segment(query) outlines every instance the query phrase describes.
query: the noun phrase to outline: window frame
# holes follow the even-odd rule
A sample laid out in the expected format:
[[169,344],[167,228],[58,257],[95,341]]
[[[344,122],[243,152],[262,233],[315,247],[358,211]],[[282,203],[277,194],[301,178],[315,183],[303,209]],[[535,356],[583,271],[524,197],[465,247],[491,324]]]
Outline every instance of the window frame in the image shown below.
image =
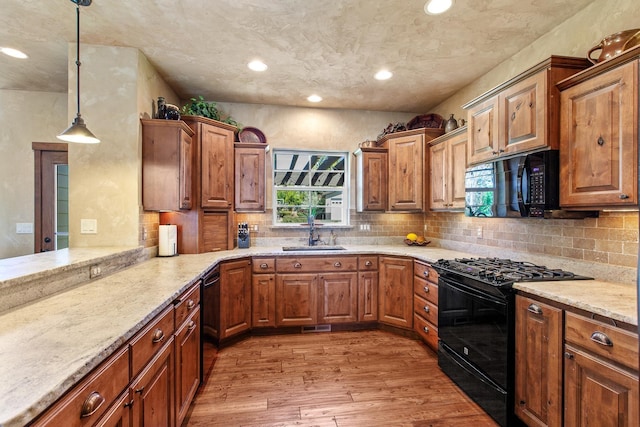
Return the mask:
[[[280,221],[278,199],[277,195],[279,190],[292,189],[299,191],[305,191],[310,193],[314,191],[321,191],[325,189],[342,192],[342,205],[340,210],[341,220],[340,222],[327,221],[321,217],[315,219],[315,224],[330,227],[350,227],[350,209],[351,177],[351,159],[349,151],[335,150],[318,150],[300,149],[274,148],[271,153],[272,157],[272,186],[271,184],[273,206],[272,213],[272,226],[279,227],[283,227],[298,228],[302,225],[308,225],[306,220],[299,222],[284,222]],[[277,155],[288,155],[286,154],[308,156],[308,160],[305,166],[309,166],[313,156],[341,156],[344,160],[344,175],[342,187],[330,186],[283,186],[277,185],[277,173],[282,173],[286,169],[278,169]],[[307,210],[312,204],[311,198],[308,198],[309,202],[306,206]],[[312,172],[314,168],[304,169],[308,172]]]

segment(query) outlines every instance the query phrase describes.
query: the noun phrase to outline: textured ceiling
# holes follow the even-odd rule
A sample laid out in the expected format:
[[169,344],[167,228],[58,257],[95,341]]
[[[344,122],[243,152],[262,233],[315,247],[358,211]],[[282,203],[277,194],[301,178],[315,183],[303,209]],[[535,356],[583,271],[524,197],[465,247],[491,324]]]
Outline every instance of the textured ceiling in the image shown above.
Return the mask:
[[[430,16],[423,13],[424,0],[94,0],[92,6],[81,8],[81,43],[135,47],[141,50],[183,100],[199,94],[212,101],[309,106],[306,96],[316,92],[325,99],[318,107],[392,111],[425,112],[579,11],[594,0],[455,0],[453,9],[443,16]],[[3,0],[0,15],[0,45],[22,49],[31,59],[18,61],[0,54],[0,89],[13,89],[63,92],[67,90],[67,45],[75,40],[75,5],[69,0]],[[262,59],[270,68],[259,74],[249,70],[245,65],[254,58]],[[391,80],[381,82],[373,79],[374,72],[385,67],[395,73]]]

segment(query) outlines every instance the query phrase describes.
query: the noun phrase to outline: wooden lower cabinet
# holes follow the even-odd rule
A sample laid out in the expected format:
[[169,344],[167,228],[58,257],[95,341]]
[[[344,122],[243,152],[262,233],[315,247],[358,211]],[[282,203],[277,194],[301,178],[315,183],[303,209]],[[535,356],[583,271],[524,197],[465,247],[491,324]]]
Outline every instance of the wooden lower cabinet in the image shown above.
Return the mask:
[[413,261],[411,258],[391,257],[380,257],[379,262],[379,322],[409,329],[413,328]]
[[357,272],[346,272],[344,273],[327,273],[319,274],[318,281],[318,322],[322,324],[346,322],[356,322],[358,319],[358,281]]
[[562,324],[563,314],[561,309],[543,303],[517,294],[516,299],[516,320],[515,411],[516,415],[530,426],[562,426],[563,401],[562,390]]
[[318,275],[313,273],[299,274],[288,273],[276,275],[276,326],[292,326],[313,325],[317,324],[317,287]]
[[365,271],[359,273],[358,282],[358,320],[363,322],[374,321],[378,320],[378,271]]
[[137,427],[175,426],[174,374],[174,346],[173,335],[166,342],[163,347],[132,383],[130,387],[130,392],[132,396],[132,426]]
[[130,391],[128,390],[119,397],[119,398],[107,411],[94,427],[131,427],[131,411],[132,401]]
[[431,266],[423,262],[418,261],[414,261],[413,266],[413,294],[414,316],[414,329],[422,339],[432,350],[437,351],[438,345],[438,274]]
[[197,305],[191,314],[176,331],[175,338],[175,362],[176,418],[176,426],[180,426],[184,419],[201,381],[200,374],[200,353],[201,349],[200,342],[200,309]]
[[276,313],[275,274],[254,274],[252,278],[252,327],[276,327]]
[[220,325],[218,329],[219,333],[218,339],[221,340],[240,333],[249,330],[251,326],[251,288],[252,284],[251,271],[251,260],[247,258],[236,261],[225,262],[220,265],[220,290],[219,307],[214,307],[214,310],[219,310],[219,314]]

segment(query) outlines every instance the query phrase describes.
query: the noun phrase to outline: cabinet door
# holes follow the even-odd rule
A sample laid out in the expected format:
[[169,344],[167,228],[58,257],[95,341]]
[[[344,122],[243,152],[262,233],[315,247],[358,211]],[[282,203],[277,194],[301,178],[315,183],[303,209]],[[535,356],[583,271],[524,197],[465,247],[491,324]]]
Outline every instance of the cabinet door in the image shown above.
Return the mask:
[[247,259],[223,263],[220,268],[221,277],[220,282],[220,340],[250,329],[251,323],[251,262]]
[[448,164],[448,191],[449,199],[448,201],[450,209],[464,209],[466,192],[465,185],[465,180],[468,139],[467,133],[462,133],[452,138],[449,142],[449,148],[447,164]]
[[163,348],[149,363],[131,385],[131,393],[133,397],[132,414],[132,426],[137,427],[146,427],[167,426],[171,427],[175,425],[174,410],[175,405],[174,394],[174,344],[172,335]]
[[423,167],[424,157],[424,135],[420,134],[388,139],[389,167],[389,210],[394,211],[423,211],[424,183]]
[[182,325],[176,333],[175,342],[176,367],[175,371],[176,399],[176,425],[179,427],[184,419],[200,383],[200,310],[197,306],[189,317]]
[[449,202],[447,194],[447,153],[448,140],[430,147],[430,208],[434,210],[446,209]]
[[264,212],[265,208],[265,204],[264,200],[265,194],[265,148],[254,148],[236,147],[235,152],[235,210],[239,212],[244,211],[257,211]]
[[131,408],[132,404],[129,389],[126,392],[122,394],[118,400],[113,404],[105,414],[93,427],[127,427],[131,426]]
[[319,274],[318,281],[319,285],[318,290],[318,319],[319,323],[357,322],[358,318],[358,285],[356,272],[350,272],[348,273],[325,273]]
[[387,207],[387,172],[388,168],[386,151],[373,151],[375,152],[363,151],[362,180],[361,182],[363,211],[384,211]]
[[498,150],[502,154],[509,155],[546,146],[546,115],[547,72],[540,72],[510,87],[499,95],[500,108],[500,116],[499,120],[501,145]]
[[378,321],[378,271],[367,271],[365,272],[360,272],[358,280],[358,321]]
[[233,182],[234,174],[233,132],[228,130],[204,123],[198,123],[199,129],[201,164],[201,207],[213,209],[232,209],[234,188]]
[[565,348],[565,390],[564,394],[565,414],[565,425],[580,427],[592,426],[633,427],[640,425],[640,419],[638,413],[639,400],[637,371],[631,372],[613,365],[598,357],[567,344]]
[[389,257],[381,257],[379,263],[380,274],[379,279],[379,322],[411,329],[413,325],[413,263],[412,259]]
[[276,280],[276,320],[277,326],[317,325],[317,275],[310,273],[308,274],[278,274]]
[[529,425],[562,427],[562,310],[537,301],[517,295],[516,300],[516,319],[515,412],[518,417]]
[[560,206],[565,207],[621,206],[638,204],[637,190],[638,100],[638,61],[634,61],[567,89],[561,92],[560,187]]
[[252,281],[252,327],[276,327],[276,311],[275,278],[275,274],[253,274]]
[[467,165],[475,164],[490,160],[499,154],[498,97],[496,96],[487,100],[472,107],[468,111],[468,129],[467,127],[468,140]]
[[193,151],[192,139],[190,135],[183,131],[181,131],[180,151],[179,170],[179,191],[180,209],[191,209],[193,204],[192,183],[192,173]]

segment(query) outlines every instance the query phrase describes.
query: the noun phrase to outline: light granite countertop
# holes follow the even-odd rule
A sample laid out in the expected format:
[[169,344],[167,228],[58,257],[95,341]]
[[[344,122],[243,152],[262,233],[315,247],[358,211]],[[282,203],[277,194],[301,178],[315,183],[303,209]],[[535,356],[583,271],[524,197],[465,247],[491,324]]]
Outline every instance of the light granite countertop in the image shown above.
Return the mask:
[[[183,255],[167,258],[153,258],[83,285],[77,285],[0,314],[0,427],[22,426],[34,418],[114,351],[122,345],[210,268],[219,262],[246,256],[357,254],[381,254],[413,257],[430,263],[442,258],[452,258],[476,255],[434,247],[411,247],[400,245],[344,245],[344,251],[283,252],[281,247],[256,247],[193,255]],[[518,289],[633,324],[637,326],[636,287],[598,281],[517,284]],[[47,266],[38,265],[31,271],[25,265],[24,276],[46,275]],[[12,277],[14,286],[19,277]]]

